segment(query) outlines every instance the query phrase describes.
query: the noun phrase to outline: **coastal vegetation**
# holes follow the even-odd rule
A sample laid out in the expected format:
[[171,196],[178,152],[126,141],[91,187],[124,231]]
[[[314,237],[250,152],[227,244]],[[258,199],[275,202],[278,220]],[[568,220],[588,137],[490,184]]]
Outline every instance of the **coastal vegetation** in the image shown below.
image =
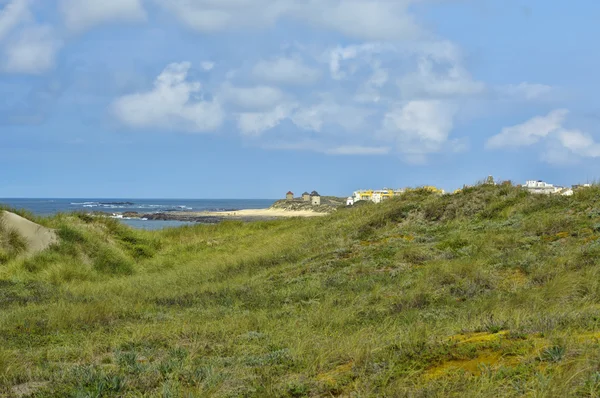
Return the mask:
[[297,218],[254,222],[228,221],[156,231],[133,230],[112,219],[70,213],[32,220],[56,231],[59,242],[32,257],[19,255],[27,245],[4,226],[0,231],[0,395],[54,397],[163,396],[269,397],[340,396],[483,397],[600,396],[600,186],[580,189],[571,197],[534,195],[509,185],[478,185],[453,195],[440,195],[416,189],[380,204],[366,203],[317,218]]
[[317,212],[328,213],[336,210],[338,207],[346,205],[346,198],[333,196],[320,196],[320,205],[314,205],[309,201],[305,201],[301,199],[293,200],[284,199],[276,201],[271,207],[271,209],[279,209],[296,211],[303,210],[307,210]]

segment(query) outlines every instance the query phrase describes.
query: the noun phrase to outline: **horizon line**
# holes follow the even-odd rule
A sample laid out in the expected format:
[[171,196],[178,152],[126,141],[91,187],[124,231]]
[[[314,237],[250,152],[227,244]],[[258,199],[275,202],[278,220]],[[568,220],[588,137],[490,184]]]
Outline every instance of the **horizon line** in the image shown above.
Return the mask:
[[90,196],[88,197],[0,197],[0,201],[7,199],[11,200],[18,199],[38,199],[61,200],[71,199],[76,200],[88,199],[109,200],[139,200],[141,199],[146,200],[150,199],[151,200],[277,200],[277,198],[191,198],[193,197],[185,198],[170,198],[148,197],[96,197]]

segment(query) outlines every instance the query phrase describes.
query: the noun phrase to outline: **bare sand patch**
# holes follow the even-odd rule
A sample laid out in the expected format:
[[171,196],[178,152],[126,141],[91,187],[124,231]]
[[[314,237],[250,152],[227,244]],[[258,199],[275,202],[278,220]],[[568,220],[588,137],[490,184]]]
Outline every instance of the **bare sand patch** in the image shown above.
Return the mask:
[[20,236],[26,240],[27,244],[26,254],[34,254],[44,250],[54,243],[56,243],[58,239],[56,233],[53,229],[47,228],[24,218],[16,214],[5,211],[0,212],[0,222],[2,222],[5,230],[15,230]]
[[29,396],[34,393],[38,390],[45,387],[50,383],[46,382],[29,382],[18,385],[12,387],[12,393],[17,397],[22,397]]

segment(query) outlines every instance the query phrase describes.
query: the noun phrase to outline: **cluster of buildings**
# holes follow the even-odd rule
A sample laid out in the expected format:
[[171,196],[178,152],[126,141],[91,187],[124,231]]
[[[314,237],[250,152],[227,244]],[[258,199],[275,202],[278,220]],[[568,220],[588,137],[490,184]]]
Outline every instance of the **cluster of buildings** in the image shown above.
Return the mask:
[[[557,194],[567,196],[573,195],[574,191],[581,188],[590,187],[591,184],[574,185],[571,187],[556,186],[541,180],[529,180],[523,185],[516,186],[535,194]],[[411,188],[403,189],[384,189],[380,190],[359,190],[354,192],[353,195],[347,198],[346,205],[352,205],[360,201],[370,201],[375,203],[379,203],[383,201],[406,192]],[[434,186],[424,186],[419,188],[440,194],[444,194],[445,191]],[[492,176],[488,176],[482,184],[491,185],[498,185]],[[462,189],[458,189],[453,193],[458,193],[469,186],[465,185]],[[511,184],[507,181],[502,184]]]
[[[350,206],[360,201],[369,201],[375,203],[380,203],[391,198],[412,190],[411,188],[399,189],[384,188],[379,190],[360,190],[354,191],[352,195],[347,198],[346,205]],[[529,180],[523,185],[516,186],[534,194],[557,194],[567,196],[573,195],[574,191],[581,188],[590,187],[591,184],[574,185],[571,187],[556,186],[541,180]],[[304,192],[300,198],[295,198],[293,192],[289,191],[286,195],[286,199],[290,201],[298,201],[309,202],[313,205],[321,205],[321,197],[316,191],[312,191],[312,193]],[[416,189],[422,189],[439,194],[445,194],[445,191],[434,186],[423,186]],[[482,184],[489,185],[498,185],[492,176],[488,176]],[[465,185],[462,189],[458,189],[453,193],[458,193],[469,186]],[[506,181],[501,184],[510,184],[510,181]]]
[[348,205],[352,205],[359,201],[370,201],[375,203],[379,203],[385,200],[389,199],[393,197],[401,194],[406,191],[402,189],[388,189],[386,188],[381,190],[359,190],[354,192],[352,196],[348,197],[346,203]]
[[[359,201],[370,201],[376,203],[380,203],[391,198],[402,194],[410,190],[410,188],[402,189],[393,189],[386,188],[379,190],[359,190],[354,192],[352,196],[348,197],[346,203],[348,205],[353,205]],[[444,194],[445,191],[434,186],[424,186],[419,189],[424,189],[435,193]]]
[[[574,191],[580,188],[590,187],[592,185],[590,184],[572,185],[572,187],[568,187],[556,186],[552,184],[545,182],[541,180],[528,180],[525,184],[516,186],[527,191],[534,194],[557,194],[567,196],[573,195]],[[491,185],[499,185],[494,180],[492,176],[490,176],[485,180],[484,184]],[[462,192],[462,189],[458,189],[454,193]],[[507,181],[502,184],[511,183]],[[463,189],[469,187],[465,185]]]
[[294,193],[292,191],[288,191],[286,195],[286,200],[291,201],[295,201],[310,202],[312,206],[313,205],[320,205],[321,203],[321,197],[316,190],[311,192],[312,193],[304,192],[300,198],[296,198],[294,197]]
[[539,194],[558,194],[566,196],[570,196],[573,195],[574,191],[580,188],[590,187],[592,184],[573,185],[571,188],[567,187],[555,186],[552,184],[547,183],[541,180],[530,180],[520,187],[532,193]]

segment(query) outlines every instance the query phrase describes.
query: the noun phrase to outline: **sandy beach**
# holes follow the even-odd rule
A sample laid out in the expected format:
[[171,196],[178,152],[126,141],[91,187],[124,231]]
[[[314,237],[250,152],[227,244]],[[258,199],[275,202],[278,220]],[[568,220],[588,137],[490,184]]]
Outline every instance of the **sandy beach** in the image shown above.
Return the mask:
[[227,211],[218,212],[216,211],[194,212],[168,212],[169,215],[177,217],[211,217],[232,218],[269,217],[316,217],[329,215],[327,213],[317,212],[309,210],[294,210],[272,209],[243,209],[245,210]]
[[248,209],[225,211],[171,211],[151,213],[126,212],[122,213],[113,213],[113,217],[117,218],[151,220],[163,220],[212,223],[216,223],[225,219],[248,221],[270,220],[281,218],[304,217],[318,217],[330,214],[329,212],[320,212],[310,209],[294,209],[264,208],[262,209]]

